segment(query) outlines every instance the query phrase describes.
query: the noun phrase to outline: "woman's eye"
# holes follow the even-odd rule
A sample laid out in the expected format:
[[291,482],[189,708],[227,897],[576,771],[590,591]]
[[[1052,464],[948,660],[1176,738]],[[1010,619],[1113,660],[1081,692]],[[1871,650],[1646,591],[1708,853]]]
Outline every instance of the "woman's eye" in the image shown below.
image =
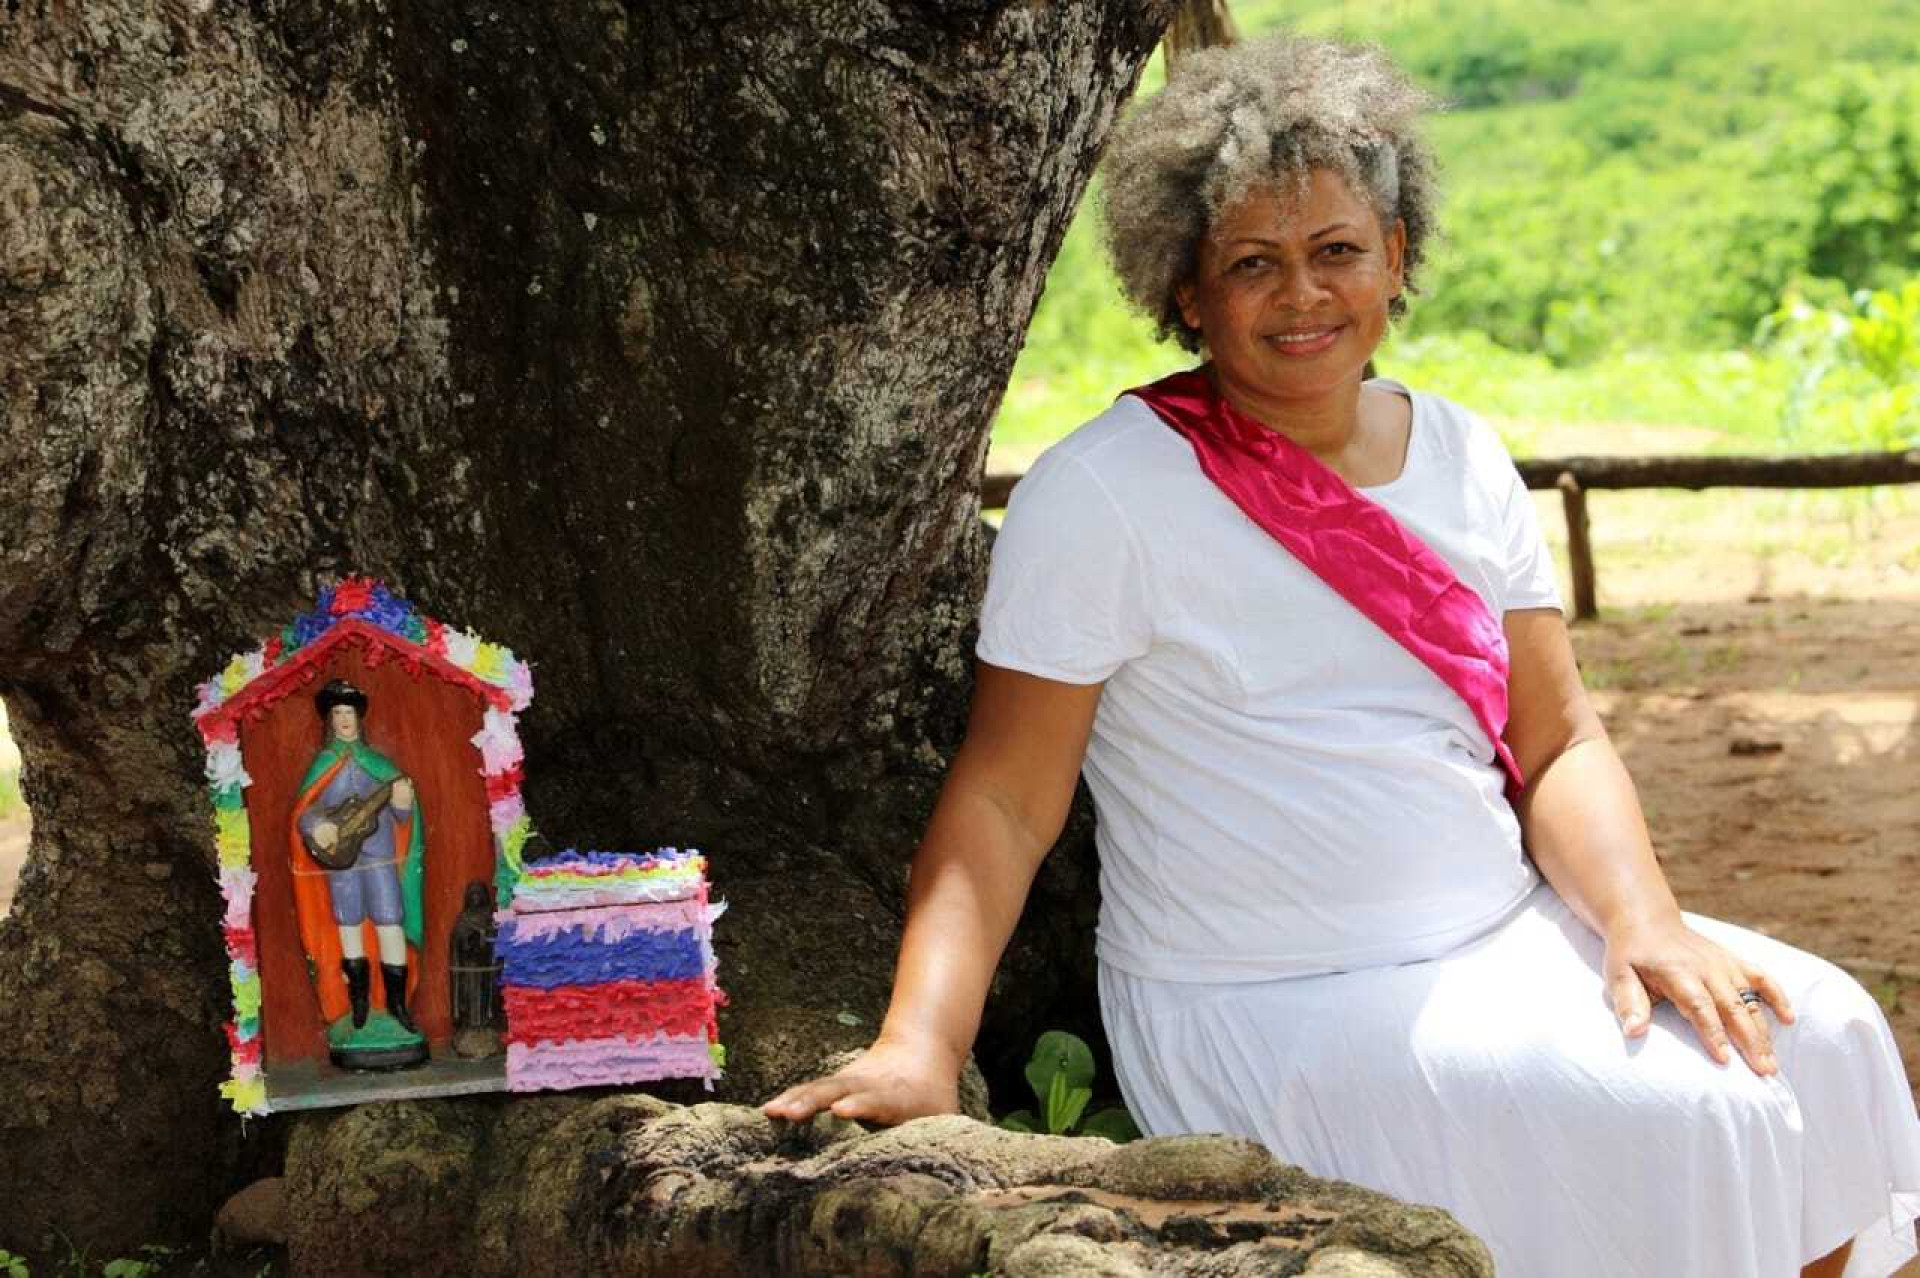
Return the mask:
[[1346,242],[1336,242],[1325,246],[1324,250],[1327,255],[1333,257],[1344,257],[1356,255],[1362,251],[1358,245]]
[[1259,269],[1265,266],[1266,260],[1262,255],[1249,255],[1233,262],[1229,268],[1234,273],[1245,273]]

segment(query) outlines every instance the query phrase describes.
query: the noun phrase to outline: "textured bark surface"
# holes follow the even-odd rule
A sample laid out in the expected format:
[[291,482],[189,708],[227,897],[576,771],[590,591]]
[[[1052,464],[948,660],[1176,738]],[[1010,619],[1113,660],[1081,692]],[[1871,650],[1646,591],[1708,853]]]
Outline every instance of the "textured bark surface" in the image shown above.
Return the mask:
[[[344,0],[8,0],[0,24],[0,682],[23,753],[35,841],[0,947],[0,1245],[38,1251],[58,1232],[97,1251],[197,1237],[247,1160],[271,1161],[275,1123],[246,1141],[218,1101],[225,993],[199,749],[185,716],[193,684],[306,604],[326,577],[366,571],[536,662],[539,697],[524,725],[533,814],[549,834],[586,846],[700,845],[733,907],[721,934],[733,1095],[757,1096],[871,1034],[885,991],[903,868],[962,720],[969,632],[983,568],[975,498],[989,421],[1049,263],[1103,136],[1167,15],[1167,1],[889,4],[876,0],[401,4]],[[1049,870],[988,1030],[1017,1055],[1039,1012],[1084,1001],[1091,884],[1084,857]]]
[[1408,1206],[1355,1186],[1317,1180],[1275,1161],[1255,1143],[1217,1136],[1163,1138],[1117,1147],[1102,1139],[1018,1135],[958,1117],[923,1119],[877,1134],[826,1116],[800,1128],[772,1124],[755,1110],[710,1103],[682,1109],[649,1097],[553,1098],[500,1106],[439,1102],[385,1104],[304,1122],[293,1140],[285,1185],[290,1257],[296,1273],[340,1275],[512,1275],[535,1272],[688,1275],[1007,1275],[1012,1278],[1158,1274],[1223,1277],[1304,1274],[1325,1278],[1482,1278],[1494,1272],[1485,1246],[1439,1209]]

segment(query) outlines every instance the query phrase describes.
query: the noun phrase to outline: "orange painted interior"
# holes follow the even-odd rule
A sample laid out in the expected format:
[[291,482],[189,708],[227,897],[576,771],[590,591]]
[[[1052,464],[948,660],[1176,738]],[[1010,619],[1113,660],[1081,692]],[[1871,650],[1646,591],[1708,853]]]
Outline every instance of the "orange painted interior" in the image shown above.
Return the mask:
[[[413,781],[426,829],[423,948],[409,1008],[434,1048],[443,1050],[451,1035],[447,965],[448,938],[460,910],[466,883],[478,879],[493,889],[495,856],[480,755],[470,740],[481,728],[485,706],[479,694],[424,669],[410,674],[398,657],[370,663],[365,641],[349,641],[312,668],[305,685],[238,729],[243,761],[253,783],[246,788],[253,866],[258,878],[254,900],[254,923],[260,962],[265,1063],[326,1058],[325,1023],[301,947],[293,903],[288,824],[300,781],[325,739],[312,697],[330,678],[346,678],[367,692],[370,703],[363,730],[366,742],[395,762]],[[375,1006],[384,1004],[376,961],[372,982]],[[366,953],[378,955],[370,934]]]

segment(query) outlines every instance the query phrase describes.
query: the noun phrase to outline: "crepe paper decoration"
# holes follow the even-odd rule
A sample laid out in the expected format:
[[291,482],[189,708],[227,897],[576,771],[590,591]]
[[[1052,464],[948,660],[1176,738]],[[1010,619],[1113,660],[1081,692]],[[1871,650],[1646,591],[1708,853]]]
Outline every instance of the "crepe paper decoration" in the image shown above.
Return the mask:
[[706,859],[695,850],[663,848],[651,853],[579,852],[570,850],[525,868],[515,892],[514,907],[517,913],[599,906],[666,902],[704,897]]
[[228,928],[251,927],[251,901],[257,877],[250,868],[223,866],[218,874],[227,908],[222,924]]
[[502,772],[486,777],[485,786],[490,803],[514,793],[518,792],[524,780],[522,769],[520,763],[515,763]]
[[503,963],[502,976],[508,987],[521,986],[552,988],[556,986],[625,981],[678,980],[702,976],[705,967],[697,932],[636,930],[614,940],[602,935],[591,924],[526,942],[511,934],[512,921],[503,926],[497,951]]
[[[617,941],[637,929],[680,931],[700,928],[704,922],[724,911],[725,906],[704,904],[694,896],[683,900],[640,906],[611,906],[593,910],[590,914],[598,936],[609,941]],[[540,912],[517,912],[512,915],[512,935],[516,941],[525,942],[580,930],[583,916],[576,916],[572,911],[544,911]]]
[[217,791],[241,787],[251,784],[251,779],[244,770],[241,754],[237,741],[230,742],[223,741],[208,744],[206,774],[211,788]]
[[243,1116],[268,1113],[265,1079],[261,1074],[260,1003],[257,944],[251,928],[255,886],[244,789],[252,784],[240,757],[239,724],[303,689],[329,655],[346,645],[360,646],[370,666],[394,659],[433,673],[477,694],[486,705],[481,732],[473,740],[486,784],[496,848],[496,900],[500,909],[509,905],[521,868],[521,853],[533,830],[520,795],[523,753],[515,716],[532,704],[532,669],[507,649],[428,617],[379,581],[356,576],[324,589],[313,607],[253,650],[235,655],[214,677],[198,687],[192,718],[206,750],[205,770],[214,809],[214,837],[219,881],[226,906],[222,923],[227,945],[234,1018],[228,1027],[232,1074],[220,1091]]
[[256,937],[250,928],[228,928],[224,930],[230,961],[246,963],[250,967],[258,968]]
[[243,963],[235,962],[230,964],[230,976],[237,1022],[257,1021],[261,1003],[261,990],[258,973]]
[[449,660],[466,668],[472,668],[481,642],[478,636],[459,630],[443,631],[446,652]]
[[495,831],[511,828],[526,814],[520,794],[516,790],[494,800],[489,804],[490,824]]
[[267,1113],[265,1081],[263,1077],[255,1076],[244,1077],[237,1075],[220,1084],[220,1092],[232,1105],[237,1112],[248,1115],[263,1115]]
[[511,707],[516,711],[525,709],[531,702],[533,693],[530,668],[525,662],[515,662],[509,668],[505,685],[508,693]]
[[507,1049],[508,1090],[517,1092],[623,1084],[669,1078],[701,1078],[710,1083],[720,1076],[720,1065],[705,1039],[673,1039],[663,1036],[651,1039],[619,1037],[533,1046],[509,1042]]
[[615,1037],[636,1024],[651,1025],[670,1035],[706,1037],[706,1023],[712,1012],[712,997],[702,974],[683,980],[616,980],[589,986],[562,986],[550,989],[511,986],[504,992],[509,1042],[559,1041],[571,1037],[586,1039]]
[[716,1012],[726,999],[715,983],[716,963],[710,929],[725,907],[708,901],[704,857],[697,851],[664,848],[647,853],[569,851],[523,866],[508,910],[496,915],[507,1028],[507,1081],[510,1092],[640,1082],[677,1077],[700,1078],[710,1087],[723,1068]]

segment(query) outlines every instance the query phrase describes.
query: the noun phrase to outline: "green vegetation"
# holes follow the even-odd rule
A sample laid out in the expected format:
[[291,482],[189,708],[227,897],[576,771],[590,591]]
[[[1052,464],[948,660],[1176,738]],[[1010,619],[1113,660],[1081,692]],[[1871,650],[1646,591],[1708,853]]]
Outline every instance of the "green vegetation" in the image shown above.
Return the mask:
[[[25,806],[19,783],[19,754],[9,734],[7,714],[4,705],[0,705],[0,822],[23,812]],[[8,1278],[5,1267],[7,1253],[0,1251],[0,1278]]]
[[[1527,421],[1639,422],[1707,428],[1727,451],[1799,451],[1907,446],[1920,434],[1920,1],[1756,0],[1735,10],[1685,12],[1661,0],[1623,0],[1598,8],[1560,0],[1409,0],[1378,6],[1336,0],[1242,0],[1233,10],[1243,29],[1256,34],[1291,20],[1301,29],[1379,41],[1452,106],[1433,128],[1448,185],[1447,229],[1408,321],[1380,353],[1380,369],[1506,420],[1524,450]],[[996,425],[996,443],[1033,449],[1100,411],[1118,391],[1189,362],[1118,301],[1091,216],[1096,190],[1065,239]]]
[[1001,1119],[999,1125],[1010,1130],[1058,1135],[1098,1135],[1121,1144],[1139,1137],[1140,1131],[1125,1108],[1108,1108],[1082,1118],[1092,1095],[1095,1067],[1092,1052],[1083,1039],[1063,1031],[1049,1031],[1040,1036],[1024,1074],[1039,1104],[1039,1112],[1021,1109]]
[[[92,1262],[84,1251],[67,1241],[67,1255],[53,1270],[64,1278],[134,1278],[159,1278],[163,1274],[178,1272],[185,1259],[179,1249],[158,1244],[148,1244],[141,1247],[136,1256],[115,1258],[102,1263]],[[26,1258],[0,1247],[0,1278],[30,1278],[31,1271]],[[206,1271],[204,1260],[192,1262],[192,1272],[198,1273]],[[270,1272],[270,1266],[258,1271],[263,1276]]]
[[[241,1253],[211,1254],[191,1253],[156,1243],[141,1246],[135,1256],[117,1258],[101,1263],[90,1260],[85,1253],[69,1245],[67,1257],[38,1272],[58,1278],[226,1278],[243,1274],[252,1278],[271,1278],[283,1266],[268,1249],[256,1247]],[[32,1272],[24,1258],[0,1248],[0,1278],[31,1278]]]
[[102,1267],[102,1278],[154,1278],[163,1273],[175,1255],[175,1249],[151,1244],[141,1248],[140,1256],[133,1258],[121,1258],[109,1261]]

